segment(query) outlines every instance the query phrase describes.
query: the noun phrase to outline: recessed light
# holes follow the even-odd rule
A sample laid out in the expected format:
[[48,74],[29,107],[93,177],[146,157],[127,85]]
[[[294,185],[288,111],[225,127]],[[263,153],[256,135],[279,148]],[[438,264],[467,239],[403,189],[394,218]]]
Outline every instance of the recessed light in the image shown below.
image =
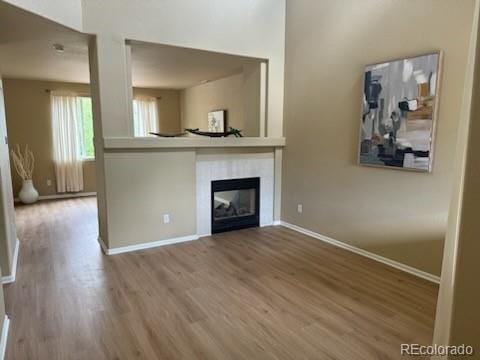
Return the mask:
[[56,43],[52,45],[53,49],[58,52],[64,52],[64,46],[61,44]]

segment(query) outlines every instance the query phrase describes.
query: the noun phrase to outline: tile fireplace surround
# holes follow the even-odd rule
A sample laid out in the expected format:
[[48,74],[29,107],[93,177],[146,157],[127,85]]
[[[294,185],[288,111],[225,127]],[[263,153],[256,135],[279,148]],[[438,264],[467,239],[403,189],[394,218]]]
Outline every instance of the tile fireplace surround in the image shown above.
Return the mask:
[[[279,217],[281,198],[281,175],[282,153],[285,142],[285,138],[175,138],[171,139],[149,138],[106,138],[98,158],[104,160],[106,193],[99,192],[101,218],[106,242],[100,235],[100,239],[107,254],[113,254],[197,239],[211,233],[211,181],[237,178],[260,177],[260,226],[272,225]],[[162,220],[165,214],[169,214],[170,222]],[[142,174],[142,176],[132,176],[132,174]]]
[[274,156],[273,152],[256,152],[254,153],[202,154],[197,154],[196,162],[197,224],[197,231],[199,236],[206,236],[211,234],[211,182],[215,180],[223,180],[243,178],[260,177],[260,226],[265,226],[273,224],[274,182]]

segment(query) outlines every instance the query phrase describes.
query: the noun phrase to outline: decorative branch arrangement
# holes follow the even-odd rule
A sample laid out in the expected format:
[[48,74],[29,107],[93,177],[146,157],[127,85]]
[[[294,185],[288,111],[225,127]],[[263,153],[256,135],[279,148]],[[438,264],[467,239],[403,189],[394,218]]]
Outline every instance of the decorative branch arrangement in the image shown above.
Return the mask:
[[29,148],[27,144],[23,153],[22,152],[20,146],[16,145],[15,149],[11,150],[11,154],[14,165],[16,171],[23,181],[30,180],[32,179],[34,164],[35,159],[33,153]]
[[219,132],[212,132],[200,131],[198,128],[194,129],[185,129],[187,132],[198,135],[212,137],[227,137],[231,135],[232,135],[236,137],[244,137],[241,133],[242,130],[234,129],[236,128],[229,127],[227,131]]

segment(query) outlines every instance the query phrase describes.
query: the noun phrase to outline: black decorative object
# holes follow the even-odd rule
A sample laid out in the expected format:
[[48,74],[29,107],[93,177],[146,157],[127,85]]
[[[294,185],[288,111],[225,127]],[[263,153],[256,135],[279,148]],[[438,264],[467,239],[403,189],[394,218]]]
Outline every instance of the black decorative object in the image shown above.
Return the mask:
[[160,137],[164,137],[168,138],[177,137],[185,136],[187,133],[188,132],[176,133],[161,133],[151,132],[148,134],[154,135]]
[[200,131],[198,128],[194,129],[186,129],[184,130],[188,132],[197,135],[212,137],[227,137],[231,135],[235,136],[236,137],[244,137],[241,133],[242,130],[235,129],[235,128],[230,127],[229,126],[228,131],[222,132],[214,132]]

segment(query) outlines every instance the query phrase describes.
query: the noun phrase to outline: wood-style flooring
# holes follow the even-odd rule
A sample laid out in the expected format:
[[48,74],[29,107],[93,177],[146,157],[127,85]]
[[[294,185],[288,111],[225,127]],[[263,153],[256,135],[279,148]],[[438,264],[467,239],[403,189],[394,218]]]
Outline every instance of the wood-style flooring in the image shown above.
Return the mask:
[[85,198],[46,202],[17,208],[18,235],[21,243],[16,283],[5,286],[6,308],[11,320],[6,359],[76,359],[80,360],[129,359],[342,359],[349,360],[400,359],[400,343],[431,344],[437,286],[386,266],[281,227],[256,228],[221,234],[191,242],[113,256],[103,255],[97,242],[96,198]]

